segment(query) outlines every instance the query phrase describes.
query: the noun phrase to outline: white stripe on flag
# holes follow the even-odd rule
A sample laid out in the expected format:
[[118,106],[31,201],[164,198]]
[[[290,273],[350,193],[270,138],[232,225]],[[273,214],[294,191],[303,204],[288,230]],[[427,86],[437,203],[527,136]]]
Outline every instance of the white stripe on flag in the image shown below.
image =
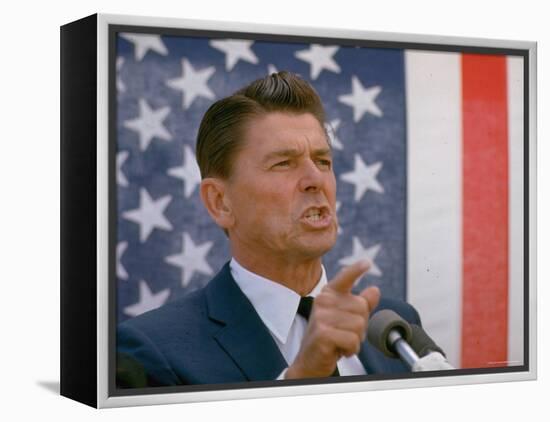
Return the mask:
[[523,205],[524,182],[523,175],[523,149],[524,145],[523,138],[523,75],[523,57],[508,57],[507,62],[508,80],[509,168],[510,187],[509,192],[509,302],[508,329],[508,360],[510,366],[523,364],[523,337],[524,333],[523,326],[523,281],[524,276],[523,269],[524,262],[523,221],[524,214]]
[[456,53],[406,51],[405,55],[408,156],[407,193],[407,300],[416,307],[420,314],[424,328],[446,353],[450,363],[458,368],[460,364],[462,293],[462,166],[461,69],[460,55]]

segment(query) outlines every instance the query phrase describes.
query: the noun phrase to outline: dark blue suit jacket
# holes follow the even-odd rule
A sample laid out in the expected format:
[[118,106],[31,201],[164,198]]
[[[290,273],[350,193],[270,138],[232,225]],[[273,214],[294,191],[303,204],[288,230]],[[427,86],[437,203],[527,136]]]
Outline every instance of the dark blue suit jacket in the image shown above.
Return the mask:
[[[271,335],[251,304],[235,282],[227,263],[206,287],[183,298],[119,324],[117,336],[118,368],[119,379],[128,373],[127,362],[133,362],[130,368],[144,370],[146,377],[145,385],[132,385],[140,382],[118,379],[119,387],[139,387],[155,385],[205,384],[234,382],[275,380],[287,365]],[[407,368],[397,359],[387,358],[365,340],[358,355],[368,374],[408,372]],[[420,324],[418,313],[411,305],[401,301],[382,298],[376,310],[387,308],[392,309],[410,323]]]

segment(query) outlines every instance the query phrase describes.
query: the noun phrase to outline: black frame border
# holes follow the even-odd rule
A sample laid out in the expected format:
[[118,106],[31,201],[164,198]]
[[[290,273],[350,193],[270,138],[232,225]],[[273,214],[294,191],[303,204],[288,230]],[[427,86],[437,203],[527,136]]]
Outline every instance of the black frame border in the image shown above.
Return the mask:
[[60,193],[60,334],[60,394],[93,407],[97,407],[97,311],[97,169],[97,15],[93,15],[60,27]]

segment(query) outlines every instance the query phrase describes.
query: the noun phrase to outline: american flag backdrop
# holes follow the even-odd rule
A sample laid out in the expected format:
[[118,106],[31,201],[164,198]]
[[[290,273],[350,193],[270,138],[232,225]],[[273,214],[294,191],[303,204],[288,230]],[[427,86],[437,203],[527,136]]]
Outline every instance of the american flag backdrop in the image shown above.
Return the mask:
[[358,291],[368,285],[378,285],[384,295],[407,300],[419,310],[425,329],[446,352],[454,367],[489,367],[523,365],[523,57],[516,57],[297,43],[134,33],[119,33],[116,40],[117,100],[117,243],[116,247],[117,317],[119,322],[158,307],[206,285],[229,258],[228,240],[203,208],[198,191],[200,176],[194,153],[197,132],[203,114],[214,101],[271,72],[285,70],[300,74],[314,86],[326,107],[337,181],[337,212],[341,226],[337,245],[323,258],[329,279],[342,267],[366,256],[375,264],[354,288]]

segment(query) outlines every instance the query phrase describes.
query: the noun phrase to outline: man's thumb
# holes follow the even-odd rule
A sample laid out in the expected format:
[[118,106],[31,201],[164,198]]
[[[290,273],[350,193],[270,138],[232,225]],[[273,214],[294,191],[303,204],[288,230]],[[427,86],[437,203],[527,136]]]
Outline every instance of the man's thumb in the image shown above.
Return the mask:
[[373,312],[372,311],[378,304],[379,303],[381,294],[379,288],[375,286],[370,286],[361,291],[360,296],[361,296],[367,300],[369,307],[369,312]]

